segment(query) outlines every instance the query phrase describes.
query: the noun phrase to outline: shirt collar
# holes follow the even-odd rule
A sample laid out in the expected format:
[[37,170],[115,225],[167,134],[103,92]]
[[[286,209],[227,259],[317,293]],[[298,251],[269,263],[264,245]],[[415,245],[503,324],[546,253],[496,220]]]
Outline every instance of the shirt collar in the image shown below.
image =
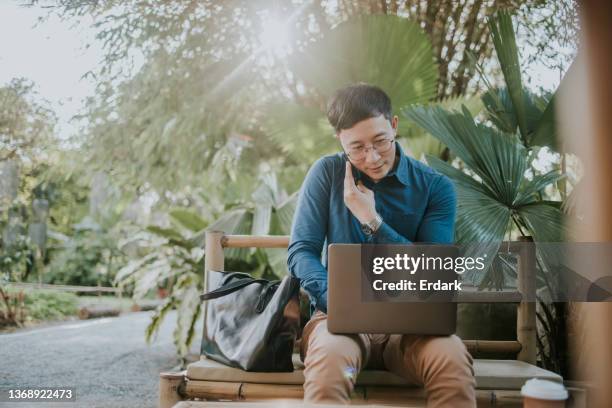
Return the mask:
[[396,151],[396,155],[398,155],[399,159],[396,164],[385,177],[395,176],[401,183],[407,186],[409,185],[408,174],[408,167],[409,165],[407,156],[404,153],[399,143],[400,142],[395,141]]

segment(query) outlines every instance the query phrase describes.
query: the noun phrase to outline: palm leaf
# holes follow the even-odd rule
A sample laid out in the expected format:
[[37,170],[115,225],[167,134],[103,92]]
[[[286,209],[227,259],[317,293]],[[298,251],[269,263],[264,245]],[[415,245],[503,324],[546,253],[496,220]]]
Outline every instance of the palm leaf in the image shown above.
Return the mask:
[[307,46],[303,51],[294,55],[289,62],[293,72],[325,97],[329,97],[337,89],[356,82],[364,82],[379,86],[388,93],[397,111],[405,105],[429,101],[436,96],[438,71],[435,62],[431,44],[416,22],[395,16],[378,15],[376,16],[361,16],[343,23],[326,33],[323,39]]
[[267,204],[256,204],[253,214],[252,227],[251,231],[251,235],[268,235],[270,231],[270,224],[272,216],[272,206]]
[[[238,208],[227,212],[217,220],[210,225],[208,229],[211,230],[222,231],[226,234],[246,235],[251,233],[253,217],[252,213],[246,209],[242,208]],[[248,258],[249,248],[230,248],[225,251],[227,258],[244,259]]]
[[486,109],[488,118],[497,128],[507,133],[514,133],[518,125],[516,115],[507,88],[500,89],[490,89],[482,95],[481,99]]
[[113,281],[114,285],[125,285],[129,283],[134,280],[141,270],[148,264],[153,262],[157,260],[159,256],[157,253],[149,253],[143,257],[135,260],[131,260],[118,271]]
[[145,330],[145,340],[149,345],[154,335],[158,332],[165,317],[168,312],[177,304],[177,300],[175,296],[171,295],[164,299],[162,303],[156,309],[151,319],[151,321]]
[[[417,160],[424,160],[427,155],[433,155],[440,157],[447,148],[444,144],[434,138],[422,128],[410,121],[402,121],[403,129],[400,140],[398,140],[406,153]],[[467,97],[460,96],[447,98],[437,104],[448,111],[461,109],[462,106],[466,106],[474,118],[482,111],[483,107],[482,101],[477,97]]]
[[[276,207],[273,209],[270,227],[270,234],[275,235],[289,235],[293,218],[297,204],[298,190],[294,193]],[[264,250],[267,256],[268,263],[276,275],[276,276],[281,277],[287,274],[287,251],[284,249],[265,248]]]
[[427,160],[429,165],[441,173],[449,177],[454,183],[456,188],[458,205],[457,210],[457,218],[455,226],[455,242],[461,246],[463,256],[478,257],[485,257],[485,268],[481,271],[472,270],[464,275],[465,280],[478,285],[482,282],[487,270],[495,258],[508,227],[510,220],[511,211],[508,207],[495,200],[490,191],[471,177],[436,157],[428,156]]
[[160,237],[165,238],[172,244],[182,247],[188,250],[192,249],[194,247],[194,243],[191,239],[187,239],[182,236],[178,231],[172,228],[165,228],[153,225],[151,225],[146,227],[146,230]]
[[270,233],[274,235],[289,235],[294,214],[296,209],[299,191],[296,191],[282,202],[278,206],[274,208]]
[[177,274],[181,272],[181,270],[172,267],[167,258],[161,258],[146,264],[138,271],[138,275],[134,282],[135,284],[133,295],[133,299],[142,299],[152,289],[156,287],[158,283],[169,277],[173,274]]
[[485,126],[476,124],[468,110],[464,106],[463,113],[453,112],[448,112],[438,107],[415,106],[403,111],[404,115],[415,122],[441,141],[469,167],[483,182],[490,191],[490,196],[494,197],[508,206],[511,206],[518,192],[527,166],[525,149],[521,145],[514,142],[511,136],[503,134]]
[[449,177],[454,183],[457,189],[464,190],[469,190],[473,189],[477,190],[481,190],[483,194],[487,195],[491,194],[489,190],[483,187],[482,183],[477,181],[460,170],[432,155],[426,156],[427,162],[430,166],[439,172]]
[[515,200],[514,205],[517,206],[523,206],[537,201],[536,194],[540,192],[549,185],[557,182],[565,177],[556,170],[553,170],[545,174],[536,176],[530,181],[524,184]]
[[519,58],[513,26],[510,14],[504,11],[500,11],[495,18],[489,19],[489,25],[495,50],[498,57],[510,98],[512,102],[516,119],[523,141],[527,143],[528,131],[524,96],[519,62]]
[[[253,212],[253,217],[251,233],[253,235],[265,235],[269,234],[270,228],[270,223],[272,215],[272,208],[275,202],[275,188],[278,188],[275,177],[274,180],[268,182],[264,179],[253,193],[252,195],[255,205]],[[251,250],[251,254],[254,250],[254,249]]]
[[173,228],[165,228],[158,226],[154,225],[150,225],[146,227],[147,231],[164,238],[169,239],[182,240],[183,238],[179,231]]
[[292,103],[284,103],[269,105],[265,111],[264,128],[266,135],[287,155],[286,159],[291,162],[300,163],[304,162],[311,163],[323,155],[331,153],[338,149],[338,141],[333,137],[334,131],[323,113],[318,109],[307,107]]
[[547,202],[543,201],[534,203],[520,207],[517,211],[518,213],[529,229],[530,233],[536,242],[561,242],[566,232],[562,222],[563,216],[559,208],[559,203],[553,202]]
[[182,280],[177,281],[176,285],[180,287],[180,302],[177,313],[177,324],[174,331],[174,342],[180,357],[186,356],[194,335],[194,326],[199,315],[201,307],[200,298],[200,289],[195,282],[197,278],[192,274],[181,276]]
[[193,232],[198,232],[206,228],[207,222],[195,212],[185,209],[175,209],[171,211],[170,210],[169,214],[172,220],[177,223],[181,226]]
[[[417,130],[421,132],[421,135],[411,136],[408,141],[404,138],[397,140],[406,154],[418,160],[424,161],[427,156],[433,156],[440,157],[446,148],[441,142],[430,135],[424,132],[420,129]],[[413,132],[415,135],[417,132]]]
[[[439,172],[448,176],[454,183],[456,188],[458,205],[457,209],[456,236],[457,243],[480,243],[498,240],[502,242],[510,217],[510,209],[489,195],[489,191],[472,178],[446,163],[434,157],[428,156],[428,164]],[[475,216],[481,222],[473,222]]]
[[539,146],[547,146],[556,151],[558,151],[559,146],[557,140],[555,117],[555,97],[553,96],[548,102],[547,106],[542,114],[531,138],[530,145]]

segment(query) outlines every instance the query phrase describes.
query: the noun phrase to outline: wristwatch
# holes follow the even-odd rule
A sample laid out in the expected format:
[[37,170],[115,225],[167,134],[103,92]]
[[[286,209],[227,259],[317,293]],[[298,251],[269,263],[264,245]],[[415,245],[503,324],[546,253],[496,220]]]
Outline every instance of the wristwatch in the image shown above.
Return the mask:
[[377,213],[373,220],[363,224],[361,224],[361,228],[364,234],[369,235],[373,235],[378,230],[381,225],[383,221],[381,216]]

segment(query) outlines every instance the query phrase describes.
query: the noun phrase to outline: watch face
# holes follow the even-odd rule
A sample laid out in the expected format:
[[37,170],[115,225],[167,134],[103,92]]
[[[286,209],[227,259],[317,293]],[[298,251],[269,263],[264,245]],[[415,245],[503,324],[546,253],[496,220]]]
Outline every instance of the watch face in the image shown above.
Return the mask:
[[362,232],[367,235],[371,235],[372,234],[372,230],[368,225],[364,224],[362,224],[361,227]]

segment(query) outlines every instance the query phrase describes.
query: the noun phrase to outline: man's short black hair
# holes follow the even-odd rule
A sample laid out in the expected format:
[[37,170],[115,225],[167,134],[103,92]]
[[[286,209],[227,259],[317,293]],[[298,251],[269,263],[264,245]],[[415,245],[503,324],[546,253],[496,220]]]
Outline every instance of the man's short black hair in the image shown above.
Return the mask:
[[391,121],[392,117],[392,112],[391,101],[388,95],[379,87],[363,83],[358,83],[343,88],[336,91],[329,101],[327,111],[327,116],[330,123],[338,133],[342,130],[351,128],[360,121],[382,115],[387,119]]

